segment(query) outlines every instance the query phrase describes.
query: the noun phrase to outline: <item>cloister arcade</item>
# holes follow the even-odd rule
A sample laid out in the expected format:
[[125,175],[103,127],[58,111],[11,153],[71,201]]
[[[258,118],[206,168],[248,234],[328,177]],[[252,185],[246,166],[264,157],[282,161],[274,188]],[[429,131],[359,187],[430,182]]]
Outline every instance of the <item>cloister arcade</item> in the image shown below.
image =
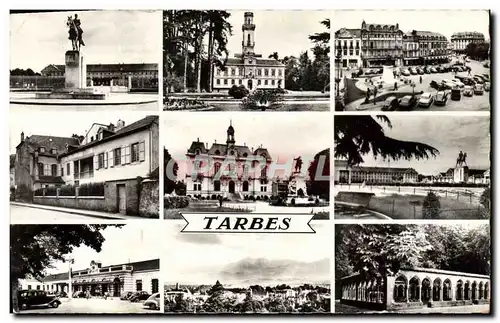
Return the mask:
[[409,270],[401,270],[394,276],[381,277],[370,279],[366,279],[359,274],[341,278],[341,303],[375,309],[394,309],[408,307],[430,306],[434,307],[453,306],[489,303],[490,295],[490,276],[432,269],[417,268]]

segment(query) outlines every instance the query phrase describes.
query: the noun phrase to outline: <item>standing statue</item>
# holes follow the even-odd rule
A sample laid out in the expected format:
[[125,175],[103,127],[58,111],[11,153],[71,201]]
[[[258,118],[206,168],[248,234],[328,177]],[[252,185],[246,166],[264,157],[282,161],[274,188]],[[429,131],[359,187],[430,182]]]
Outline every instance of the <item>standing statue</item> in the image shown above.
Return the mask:
[[295,163],[295,172],[300,172],[302,167],[303,162],[302,161],[301,157],[300,156],[294,159]]
[[85,45],[82,35],[83,35],[83,31],[81,27],[81,22],[76,13],[73,19],[70,15],[67,20],[67,26],[69,29],[68,31],[69,35],[68,39],[71,40],[73,49],[75,51],[80,51],[80,47]]

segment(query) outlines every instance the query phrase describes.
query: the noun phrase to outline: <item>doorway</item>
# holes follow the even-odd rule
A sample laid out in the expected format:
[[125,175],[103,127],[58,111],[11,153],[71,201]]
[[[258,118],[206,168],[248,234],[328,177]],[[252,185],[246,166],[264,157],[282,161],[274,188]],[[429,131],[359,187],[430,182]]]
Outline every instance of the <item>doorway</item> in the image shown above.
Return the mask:
[[235,183],[234,181],[230,181],[229,184],[229,193],[235,193]]
[[251,90],[253,89],[253,81],[252,80],[248,80],[248,89]]
[[118,212],[121,214],[126,214],[126,188],[125,184],[121,184],[117,185],[117,196]]
[[113,282],[113,296],[116,297],[120,297],[120,280],[119,278],[115,278]]

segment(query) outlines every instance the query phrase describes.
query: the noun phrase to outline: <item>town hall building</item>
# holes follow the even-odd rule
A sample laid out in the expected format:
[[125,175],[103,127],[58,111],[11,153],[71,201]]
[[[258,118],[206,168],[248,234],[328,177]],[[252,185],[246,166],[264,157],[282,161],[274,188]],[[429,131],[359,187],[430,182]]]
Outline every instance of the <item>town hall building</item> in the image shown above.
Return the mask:
[[256,26],[253,21],[254,16],[252,12],[244,12],[244,22],[242,26],[243,37],[242,44],[242,53],[235,54],[233,58],[228,58],[225,67],[214,66],[214,73],[213,88],[216,90],[227,90],[234,85],[238,86],[242,85],[249,90],[260,89],[285,88],[285,65],[275,59],[264,59],[261,54],[255,53],[255,32]]
[[[190,164],[196,166],[192,172],[188,171],[186,175],[187,195],[208,198],[226,197],[233,200],[252,196],[261,199],[270,197],[272,193],[272,184],[268,176],[268,171],[273,160],[267,149],[261,146],[255,149],[248,147],[245,142],[242,146],[236,144],[234,127],[230,124],[227,130],[227,138],[226,143],[219,143],[215,142],[210,146],[199,140],[192,142],[186,154]],[[265,162],[265,166],[255,167],[258,162]],[[256,168],[254,173],[250,171],[251,166]]]

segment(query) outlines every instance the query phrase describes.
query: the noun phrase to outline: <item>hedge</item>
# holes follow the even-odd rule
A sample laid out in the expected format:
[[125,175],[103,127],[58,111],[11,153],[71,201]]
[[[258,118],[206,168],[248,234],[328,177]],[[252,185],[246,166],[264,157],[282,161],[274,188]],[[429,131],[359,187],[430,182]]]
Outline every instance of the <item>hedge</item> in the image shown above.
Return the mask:
[[185,208],[190,205],[189,204],[190,199],[186,196],[167,196],[169,197],[164,197],[164,209],[172,209]]
[[60,188],[59,196],[75,196],[76,191],[75,186],[71,185],[65,185]]
[[97,183],[93,183],[83,184],[79,186],[79,191],[78,195],[81,196],[104,196],[104,183],[102,182],[95,182]]

